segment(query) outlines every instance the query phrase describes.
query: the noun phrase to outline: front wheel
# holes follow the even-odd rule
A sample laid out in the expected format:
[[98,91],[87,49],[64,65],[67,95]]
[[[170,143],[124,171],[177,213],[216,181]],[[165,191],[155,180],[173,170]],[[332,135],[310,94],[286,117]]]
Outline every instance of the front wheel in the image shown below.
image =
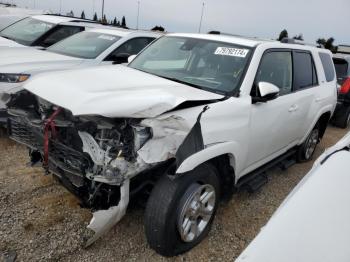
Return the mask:
[[306,140],[303,144],[299,146],[297,153],[297,161],[300,162],[306,162],[311,160],[313,155],[320,140],[320,133],[318,125],[311,131],[311,132],[309,136],[308,136]]
[[203,164],[192,171],[183,175],[182,177],[172,180],[167,176],[162,177],[158,182],[153,190],[146,206],[145,219],[145,227],[146,235],[149,245],[158,253],[164,256],[174,256],[188,251],[202,241],[208,233],[216,212],[220,195],[220,184],[215,167],[209,164]]

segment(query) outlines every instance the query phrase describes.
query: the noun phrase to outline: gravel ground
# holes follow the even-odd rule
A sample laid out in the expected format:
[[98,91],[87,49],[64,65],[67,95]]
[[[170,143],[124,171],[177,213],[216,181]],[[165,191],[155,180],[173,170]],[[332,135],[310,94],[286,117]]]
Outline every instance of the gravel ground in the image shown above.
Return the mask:
[[[41,168],[33,168],[25,166],[28,159],[27,150],[6,138],[2,137],[0,143],[0,255],[0,260],[16,255],[18,261],[189,261],[233,261],[257,234],[286,196],[309,170],[313,163],[298,164],[293,166],[286,171],[276,169],[269,171],[269,183],[253,194],[243,193],[236,194],[229,202],[221,205],[209,236],[199,245],[191,251],[183,255],[170,259],[163,258],[148,247],[145,238],[143,224],[143,207],[132,207],[122,221],[109,232],[88,249],[83,249],[82,245],[87,234],[86,227],[91,217],[90,211],[78,207],[78,201],[50,176],[45,176]],[[334,144],[345,134],[346,130],[329,127],[323,140],[318,147],[315,158],[322,153],[324,149]]]

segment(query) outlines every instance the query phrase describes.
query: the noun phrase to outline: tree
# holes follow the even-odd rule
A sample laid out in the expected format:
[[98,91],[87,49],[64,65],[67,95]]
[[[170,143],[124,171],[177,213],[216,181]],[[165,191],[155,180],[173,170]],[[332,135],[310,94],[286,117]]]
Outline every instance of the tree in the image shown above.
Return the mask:
[[161,26],[158,26],[158,25],[154,27],[150,30],[153,31],[157,31],[164,32],[165,30],[165,28]]
[[85,19],[86,18],[85,13],[86,12],[82,11],[81,16],[82,19]]
[[115,17],[112,24],[114,25],[112,26],[117,26],[117,18]]
[[101,20],[102,24],[107,24],[107,20],[106,15],[104,15],[102,21]]
[[303,36],[304,35],[300,33],[300,34],[293,37],[293,39],[304,41]]
[[126,24],[126,20],[124,15],[122,18],[121,27],[126,28],[127,27]]
[[71,10],[68,14],[67,12],[67,16],[72,17],[74,17],[74,12]]
[[96,21],[98,21],[98,17],[96,11],[93,17],[93,20]]
[[332,37],[331,37],[327,39],[323,38],[321,38],[317,39],[316,43],[321,46],[322,46],[327,49],[333,52],[336,52],[337,48],[337,46],[334,46],[334,41],[336,40]]
[[282,30],[284,31],[281,31],[279,36],[277,40],[280,41],[284,38],[288,38],[288,33],[286,29]]

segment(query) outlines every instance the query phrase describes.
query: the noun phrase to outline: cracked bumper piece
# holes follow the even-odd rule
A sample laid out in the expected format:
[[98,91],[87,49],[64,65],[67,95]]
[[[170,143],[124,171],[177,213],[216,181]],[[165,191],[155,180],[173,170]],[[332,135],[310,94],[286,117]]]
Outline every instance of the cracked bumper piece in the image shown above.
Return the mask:
[[120,188],[120,201],[118,205],[110,207],[108,210],[100,210],[93,213],[93,217],[88,226],[88,228],[95,232],[94,236],[87,241],[85,247],[87,247],[94,243],[98,239],[120,221],[124,217],[129,202],[130,180],[126,180]]

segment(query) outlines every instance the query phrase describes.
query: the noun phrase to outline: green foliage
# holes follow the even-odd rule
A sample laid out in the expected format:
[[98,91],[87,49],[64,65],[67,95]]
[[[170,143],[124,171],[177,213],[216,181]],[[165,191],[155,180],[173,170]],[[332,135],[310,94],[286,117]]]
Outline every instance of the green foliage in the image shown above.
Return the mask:
[[286,29],[285,29],[281,31],[279,36],[277,40],[280,41],[284,38],[288,38],[288,33]]
[[336,52],[337,50],[337,46],[334,45],[335,38],[331,37],[327,39],[323,38],[321,38],[317,39],[316,43],[320,46],[322,46],[327,49],[333,52]]

